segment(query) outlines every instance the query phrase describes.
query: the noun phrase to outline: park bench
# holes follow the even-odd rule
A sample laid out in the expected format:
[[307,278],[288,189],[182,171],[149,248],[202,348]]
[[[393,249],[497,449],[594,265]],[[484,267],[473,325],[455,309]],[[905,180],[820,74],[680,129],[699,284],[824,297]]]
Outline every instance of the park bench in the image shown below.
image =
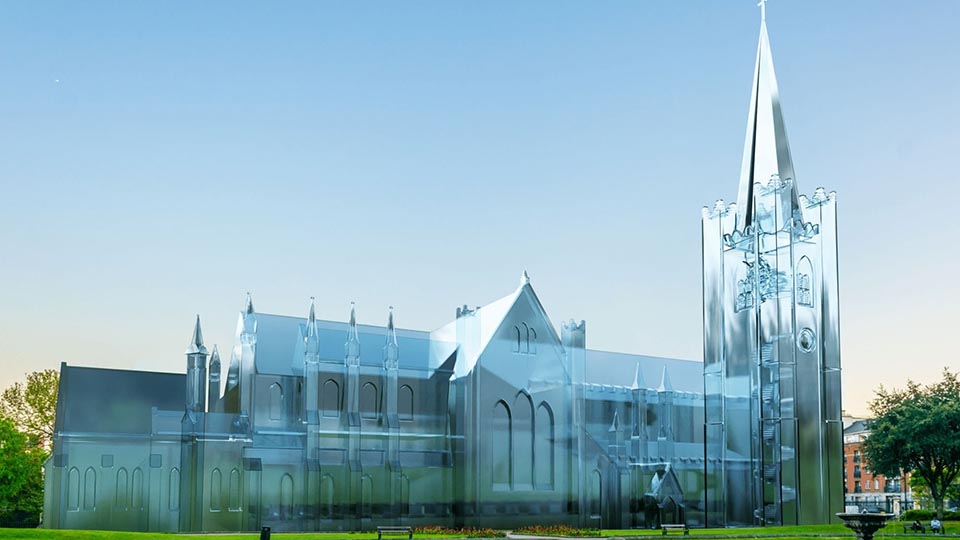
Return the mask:
[[684,524],[661,524],[662,535],[664,536],[671,531],[682,531],[684,535],[689,535],[689,531],[688,527]]
[[921,524],[918,526],[912,523],[903,523],[902,525],[904,534],[910,532],[914,533],[918,532],[924,535],[926,531],[924,525]]
[[407,538],[412,540],[413,534],[412,528],[408,526],[377,526],[378,540],[381,540],[383,535],[394,535],[405,534],[409,537]]

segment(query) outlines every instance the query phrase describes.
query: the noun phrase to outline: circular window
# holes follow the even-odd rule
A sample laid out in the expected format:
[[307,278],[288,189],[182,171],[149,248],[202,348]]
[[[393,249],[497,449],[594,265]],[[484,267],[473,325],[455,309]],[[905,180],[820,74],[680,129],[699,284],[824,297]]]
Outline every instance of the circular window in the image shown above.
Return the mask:
[[816,348],[817,340],[815,332],[809,328],[802,329],[798,335],[797,341],[799,348],[805,352],[811,352]]

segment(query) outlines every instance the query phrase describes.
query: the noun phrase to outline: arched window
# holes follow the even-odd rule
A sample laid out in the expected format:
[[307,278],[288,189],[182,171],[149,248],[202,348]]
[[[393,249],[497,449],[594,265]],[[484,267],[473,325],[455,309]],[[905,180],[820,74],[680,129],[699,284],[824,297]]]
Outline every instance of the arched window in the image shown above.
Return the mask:
[[331,518],[335,516],[334,508],[335,502],[335,485],[334,480],[331,475],[325,474],[321,477],[320,486],[320,515],[324,518]]
[[402,385],[399,390],[398,395],[398,416],[401,421],[410,421],[414,420],[414,398],[413,389],[408,385]]
[[95,509],[96,501],[96,486],[97,480],[95,471],[92,467],[88,467],[85,472],[84,477],[83,504],[83,510],[91,510]]
[[516,397],[514,403],[512,429],[513,427],[512,441],[514,446],[512,454],[513,462],[511,468],[513,472],[513,489],[518,490],[528,490],[532,488],[533,468],[533,404],[529,394],[520,391]]
[[520,346],[520,352],[524,354],[529,353],[529,328],[526,323],[521,323],[521,334],[524,338],[524,339]]
[[360,412],[362,418],[371,419],[376,419],[378,416],[378,391],[376,385],[371,382],[367,382],[362,387],[360,393]]
[[554,425],[554,417],[550,406],[545,402],[541,402],[537,409],[535,421],[535,428],[534,481],[536,489],[552,490],[554,485],[555,466]]
[[274,421],[283,420],[283,391],[282,387],[279,383],[275,382],[270,385],[268,394],[269,396],[268,416],[270,420]]
[[400,507],[399,511],[401,516],[405,516],[409,514],[410,494],[409,478],[405,474],[401,474],[400,481]]
[[520,327],[514,326],[513,330],[512,343],[512,352],[516,353],[520,353],[521,336],[521,332]]
[[512,476],[511,468],[512,464],[511,454],[513,449],[512,440],[512,421],[509,406],[502,400],[496,403],[493,413],[492,462],[492,482],[495,487],[509,488]]
[[537,333],[532,327],[528,329],[527,342],[528,350],[530,354],[537,354]]
[[211,473],[210,486],[210,510],[214,512],[218,512],[222,510],[222,502],[221,498],[222,494],[222,475],[219,468],[214,468]]
[[127,510],[129,501],[128,482],[128,475],[125,468],[122,467],[118,469],[116,478],[115,499],[114,508],[118,510]]
[[366,474],[361,476],[361,506],[360,511],[361,517],[372,517],[372,507],[371,503],[372,497],[372,480],[370,476]]
[[601,473],[595,469],[591,476],[590,502],[589,503],[591,516],[600,516],[602,509],[602,486]]
[[170,470],[168,484],[168,510],[175,511],[179,510],[180,482],[180,475],[178,467]]
[[240,495],[241,489],[241,479],[239,471],[237,468],[233,468],[230,473],[229,486],[229,496],[228,507],[230,511],[240,511],[241,509]]
[[323,417],[336,418],[340,416],[340,388],[338,383],[332,379],[328,379],[324,383],[321,394],[322,408],[322,413]]
[[67,507],[68,511],[78,511],[80,504],[80,478],[79,471],[76,467],[72,467],[68,473],[67,490],[68,494]]
[[796,286],[797,304],[809,307],[814,307],[813,268],[812,264],[809,258],[805,256],[800,259],[797,266],[796,273]]
[[141,469],[138,467],[133,470],[131,486],[131,506],[133,509],[138,511],[143,509],[143,474]]
[[294,505],[293,501],[294,483],[292,476],[289,474],[284,474],[281,479],[280,486],[280,520],[289,520],[294,518]]

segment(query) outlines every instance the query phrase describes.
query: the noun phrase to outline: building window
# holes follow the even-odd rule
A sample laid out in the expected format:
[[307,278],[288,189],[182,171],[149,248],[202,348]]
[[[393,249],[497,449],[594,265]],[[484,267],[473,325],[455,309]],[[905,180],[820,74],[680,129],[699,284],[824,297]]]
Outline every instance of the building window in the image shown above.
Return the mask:
[[803,256],[797,266],[797,304],[809,307],[814,307],[812,282],[813,270],[810,259],[805,256]]
[[128,486],[128,476],[125,468],[121,467],[117,472],[115,494],[115,509],[120,510],[127,510],[129,501]]
[[222,510],[221,493],[222,495],[222,476],[219,468],[214,468],[211,473],[210,490],[210,510],[213,512],[218,512]]
[[512,352],[516,353],[520,353],[521,335],[521,331],[519,327],[515,326],[514,329],[514,333],[512,343]]
[[229,496],[228,507],[230,511],[241,511],[240,495],[241,485],[240,487],[241,480],[239,471],[237,468],[233,468],[230,473],[229,486]]
[[179,510],[180,480],[180,476],[178,468],[172,468],[169,474],[168,489],[168,510],[175,511]]
[[83,506],[83,510],[91,510],[95,509],[96,495],[96,473],[92,467],[88,467],[85,472],[84,477]]
[[339,417],[340,407],[340,389],[338,383],[332,379],[328,379],[324,383],[321,394],[322,406],[322,416],[330,418],[335,418]]
[[534,454],[535,488],[542,490],[552,490],[554,486],[555,464],[554,435],[554,422],[553,413],[547,402],[543,402],[538,406],[535,421],[535,450]]
[[855,450],[854,453],[853,462],[858,464],[861,460],[861,451],[859,450]]
[[293,510],[294,506],[293,497],[294,499],[294,481],[290,474],[284,474],[281,479],[280,486],[280,520],[289,520],[294,518]]
[[495,487],[509,488],[512,476],[511,468],[512,464],[512,419],[509,407],[503,400],[496,402],[493,413],[492,462],[492,482]]
[[414,418],[414,397],[412,388],[408,385],[404,385],[400,387],[398,397],[398,412],[399,420],[404,421],[412,421]]
[[268,416],[271,421],[278,421],[283,419],[283,391],[281,385],[275,382],[269,386],[269,399]]
[[70,469],[68,476],[68,502],[67,506],[68,511],[78,511],[80,504],[80,479],[79,470],[75,467]]
[[738,312],[751,308],[754,304],[754,296],[752,280],[752,272],[747,272],[748,265],[744,262],[744,266],[740,267],[738,273],[737,286],[735,304],[735,311]]
[[377,388],[372,382],[368,382],[363,385],[360,394],[360,409],[361,417],[367,419],[376,419],[378,416],[378,393]]

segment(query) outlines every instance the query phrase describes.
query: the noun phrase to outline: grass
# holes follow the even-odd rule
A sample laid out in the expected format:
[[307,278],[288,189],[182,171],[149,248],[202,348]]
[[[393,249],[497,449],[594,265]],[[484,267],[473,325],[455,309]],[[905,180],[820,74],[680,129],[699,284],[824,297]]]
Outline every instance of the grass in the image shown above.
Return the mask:
[[[260,533],[202,534],[144,533],[109,531],[29,529],[0,529],[0,540],[257,540]],[[775,538],[779,540],[808,540],[814,535],[820,539],[834,539],[852,540],[854,533],[842,525],[821,525],[751,528],[707,529],[691,529],[690,537],[709,536],[740,538]],[[313,533],[274,533],[271,537],[277,540],[375,540],[376,532],[317,532]],[[661,530],[637,529],[602,529],[602,537],[630,537],[661,536]],[[899,522],[891,522],[877,533],[877,537],[903,536]],[[414,539],[426,539],[463,538],[454,534],[416,533]],[[679,540],[689,538],[673,532],[669,537]],[[957,537],[957,531],[948,530],[948,536]],[[403,538],[390,536],[391,540]],[[938,537],[929,536],[930,540]]]

